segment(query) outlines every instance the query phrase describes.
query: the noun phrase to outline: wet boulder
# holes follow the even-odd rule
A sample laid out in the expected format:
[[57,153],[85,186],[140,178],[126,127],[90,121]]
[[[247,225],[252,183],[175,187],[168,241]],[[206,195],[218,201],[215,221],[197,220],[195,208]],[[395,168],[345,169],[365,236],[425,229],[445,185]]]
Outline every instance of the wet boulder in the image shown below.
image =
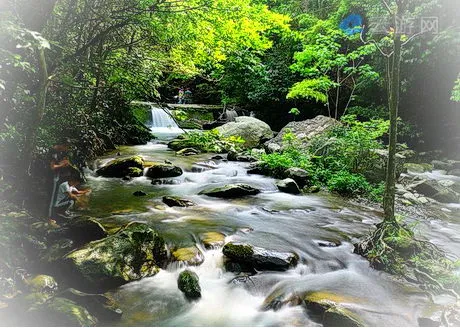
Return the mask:
[[190,148],[190,147],[188,148],[184,148],[176,152],[176,155],[181,156],[189,156],[196,155],[200,153],[200,151],[194,148]]
[[179,167],[175,166],[171,164],[161,163],[154,162],[148,169],[146,173],[147,177],[156,179],[159,178],[164,178],[175,177],[179,176],[183,174],[183,170]]
[[182,262],[190,266],[197,266],[203,263],[204,261],[204,256],[200,250],[197,247],[193,246],[191,247],[180,248],[172,252],[172,254],[174,259],[180,262]]
[[104,294],[87,294],[72,288],[70,288],[65,290],[57,296],[73,301],[79,305],[84,307],[90,311],[92,315],[96,316],[99,320],[106,321],[112,321],[120,319],[123,313],[121,309],[119,309],[118,305],[113,299],[108,296]]
[[292,179],[290,178],[286,178],[288,179],[281,180],[277,182],[276,181],[276,185],[280,191],[287,193],[294,194],[298,194],[300,193],[300,189],[296,182]]
[[57,291],[58,287],[58,285],[54,277],[47,275],[38,275],[36,276],[26,280],[26,283],[32,293],[42,293],[49,294],[49,295],[53,294]]
[[184,270],[179,274],[178,281],[178,287],[184,294],[187,298],[192,300],[197,299],[201,297],[201,288],[199,284],[199,279],[198,275],[194,272],[190,270]]
[[201,235],[201,240],[206,249],[211,249],[223,246],[225,242],[225,235],[219,232],[207,232]]
[[108,234],[104,227],[96,220],[90,217],[81,217],[67,222],[60,227],[56,229],[49,231],[47,238],[49,241],[53,241],[65,239],[70,239],[74,242],[74,246],[82,245],[88,242],[101,239],[107,237]]
[[260,190],[249,185],[239,183],[241,184],[232,184],[226,185],[222,187],[213,188],[201,191],[200,193],[211,197],[228,198],[236,198],[248,196],[253,195],[260,193]]
[[260,270],[270,270],[283,271],[295,266],[296,266],[299,258],[298,255],[292,252],[280,252],[253,246],[248,244],[231,242],[226,244],[223,248],[223,253],[231,262],[235,262],[243,265],[243,267],[248,267]]
[[227,160],[231,161],[250,162],[254,162],[258,160],[255,157],[248,154],[244,152],[237,152],[233,150],[230,150],[227,155]]
[[170,207],[187,207],[196,205],[195,203],[187,199],[182,198],[173,196],[164,196],[162,200],[163,200],[163,204],[164,203]]
[[404,168],[407,172],[412,173],[421,173],[428,172],[432,171],[433,167],[433,165],[432,164],[422,163],[405,163],[404,166]]
[[321,323],[326,327],[335,327],[339,326],[344,327],[360,327],[365,325],[362,319],[355,313],[351,310],[345,307],[343,304],[348,303],[354,303],[357,301],[352,298],[328,292],[316,291],[315,292],[307,293],[304,298],[304,303],[307,309],[311,311],[318,316]]
[[128,176],[133,177],[142,176],[143,172],[144,162],[143,158],[140,156],[133,156],[128,158],[116,159],[111,161],[96,171],[98,175],[106,177],[111,177],[122,178]]
[[[460,200],[460,194],[451,188],[455,185],[439,181],[431,180],[423,180],[410,186],[410,188],[425,196],[433,199],[439,202],[444,203],[458,203]],[[448,179],[444,181],[449,181]]]
[[133,192],[133,196],[140,197],[147,196],[147,193],[143,191],[139,191],[141,190]]
[[131,222],[120,231],[103,239],[91,242],[80,248],[65,255],[62,262],[64,273],[64,277],[71,280],[73,285],[85,291],[102,291],[117,287],[126,283],[156,274],[166,261],[167,256],[165,244],[163,238],[155,231],[146,224],[137,222]]
[[300,188],[302,188],[308,184],[309,184],[310,178],[310,174],[305,170],[300,168],[294,167],[286,170],[284,173],[285,178],[289,178],[294,180]]
[[73,327],[90,327],[95,326],[98,322],[97,318],[92,315],[87,309],[68,299],[60,297],[55,297],[48,301],[33,307],[28,310],[27,313],[29,320],[37,326],[50,326]]
[[227,138],[232,136],[241,137],[245,140],[244,145],[245,147],[250,148],[256,147],[265,141],[273,138],[273,133],[269,125],[262,121],[253,117],[245,116],[239,116],[241,117],[236,117],[234,122],[230,122],[216,128],[222,136]]

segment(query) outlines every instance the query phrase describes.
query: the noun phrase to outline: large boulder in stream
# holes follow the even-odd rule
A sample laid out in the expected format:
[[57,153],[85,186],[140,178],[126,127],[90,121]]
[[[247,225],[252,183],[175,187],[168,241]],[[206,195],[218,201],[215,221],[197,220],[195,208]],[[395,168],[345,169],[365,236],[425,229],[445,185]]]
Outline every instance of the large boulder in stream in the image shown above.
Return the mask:
[[296,266],[299,259],[298,255],[292,252],[282,252],[264,249],[265,248],[257,247],[243,243],[239,243],[229,242],[223,248],[223,253],[231,262],[239,264],[240,266],[233,266],[226,265],[227,269],[238,268],[238,271],[247,269],[268,270],[283,271],[295,266]]
[[439,202],[444,203],[458,203],[460,200],[460,194],[454,190],[455,186],[455,182],[448,180],[434,181],[436,180],[423,180],[421,181],[409,186],[409,188],[414,190],[423,195],[431,198]]
[[190,270],[184,270],[179,274],[178,281],[178,287],[184,294],[187,298],[192,300],[197,299],[201,297],[201,288],[199,284],[199,279],[198,275],[194,272]]
[[96,171],[97,174],[104,177],[111,177],[122,178],[127,176],[134,177],[143,176],[144,161],[141,156],[133,156],[128,158],[116,159],[111,161]]
[[300,188],[302,188],[308,184],[309,184],[311,178],[309,173],[305,170],[300,168],[294,167],[287,169],[284,173],[285,178],[289,178],[294,180]]
[[211,197],[228,198],[236,198],[259,194],[260,190],[249,185],[239,183],[241,184],[231,184],[220,187],[203,190],[198,194],[203,194]]
[[288,179],[281,180],[277,182],[276,181],[276,185],[280,191],[287,193],[294,194],[298,194],[300,193],[300,189],[296,182],[292,179],[290,178],[286,178]]
[[148,169],[146,173],[146,176],[150,178],[164,178],[175,177],[179,176],[183,174],[183,170],[179,167],[175,166],[171,164],[161,163],[153,162],[155,163],[151,163],[151,165]]
[[131,222],[120,231],[103,239],[91,242],[80,248],[65,255],[63,261],[64,277],[71,280],[73,286],[77,286],[84,291],[104,291],[144,277],[155,275],[168,258],[163,238],[145,223]]
[[315,118],[303,121],[293,122],[288,123],[285,127],[283,127],[276,137],[266,142],[265,143],[265,147],[268,152],[281,151],[284,147],[283,138],[286,133],[289,132],[293,133],[301,143],[301,148],[306,149],[312,139],[321,134],[325,132],[332,127],[340,123],[336,120],[332,118],[320,115],[315,117]]
[[[363,173],[367,180],[371,182],[377,183],[385,180],[386,174],[386,168],[388,160],[389,155],[388,150],[384,149],[372,149],[373,155],[368,164],[366,169]],[[395,165],[396,175],[397,180],[401,174],[405,171],[404,164],[406,159],[404,155],[397,153],[395,158],[396,162]]]
[[217,128],[217,129],[223,137],[240,136],[245,140],[244,146],[248,148],[252,148],[258,146],[265,141],[273,138],[273,133],[269,125],[262,121],[253,117],[245,116],[239,116],[241,117],[236,117],[234,122],[230,122],[223,125]]

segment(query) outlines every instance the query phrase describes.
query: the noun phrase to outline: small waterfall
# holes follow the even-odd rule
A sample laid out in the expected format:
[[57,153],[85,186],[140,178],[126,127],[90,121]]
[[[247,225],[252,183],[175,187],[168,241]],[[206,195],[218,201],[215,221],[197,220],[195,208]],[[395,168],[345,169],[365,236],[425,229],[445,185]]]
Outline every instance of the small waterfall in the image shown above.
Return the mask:
[[174,119],[170,115],[169,109],[164,109],[154,104],[150,104],[151,110],[152,121],[151,122],[151,131],[157,138],[167,140],[174,138],[185,132],[177,124]]
[[170,113],[168,109],[163,109],[157,106],[153,105],[151,105],[152,123],[152,128],[168,128],[175,129],[179,128],[175,121],[174,120],[170,115]]

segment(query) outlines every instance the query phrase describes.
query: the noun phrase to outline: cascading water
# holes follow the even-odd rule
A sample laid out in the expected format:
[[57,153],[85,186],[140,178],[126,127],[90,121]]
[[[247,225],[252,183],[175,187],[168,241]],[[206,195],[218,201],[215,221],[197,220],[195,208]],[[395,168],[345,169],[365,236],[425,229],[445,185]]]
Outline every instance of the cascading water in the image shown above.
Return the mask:
[[168,109],[159,107],[159,106],[150,103],[152,120],[151,127],[152,132],[155,136],[163,138],[172,138],[184,132],[177,124],[173,118],[172,118],[171,114]]

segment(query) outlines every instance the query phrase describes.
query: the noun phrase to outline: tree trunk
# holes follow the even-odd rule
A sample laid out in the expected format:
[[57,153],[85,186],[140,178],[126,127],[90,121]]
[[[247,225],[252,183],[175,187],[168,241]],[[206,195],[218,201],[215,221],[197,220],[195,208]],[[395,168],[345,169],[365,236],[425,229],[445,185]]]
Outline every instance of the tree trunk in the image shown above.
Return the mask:
[[394,31],[394,49],[392,65],[388,68],[391,70],[387,76],[389,77],[389,112],[390,120],[389,143],[389,149],[387,167],[384,198],[383,204],[384,210],[384,219],[388,222],[395,222],[395,201],[396,167],[397,124],[400,90],[400,75],[401,53],[401,37],[397,30]]
[[37,49],[38,53],[38,59],[40,75],[39,84],[35,97],[35,105],[32,113],[31,114],[31,119],[25,141],[22,159],[22,162],[24,166],[24,171],[28,176],[30,165],[31,165],[36,141],[36,135],[45,111],[48,82],[48,74],[45,53],[45,49],[41,48],[42,49]]

